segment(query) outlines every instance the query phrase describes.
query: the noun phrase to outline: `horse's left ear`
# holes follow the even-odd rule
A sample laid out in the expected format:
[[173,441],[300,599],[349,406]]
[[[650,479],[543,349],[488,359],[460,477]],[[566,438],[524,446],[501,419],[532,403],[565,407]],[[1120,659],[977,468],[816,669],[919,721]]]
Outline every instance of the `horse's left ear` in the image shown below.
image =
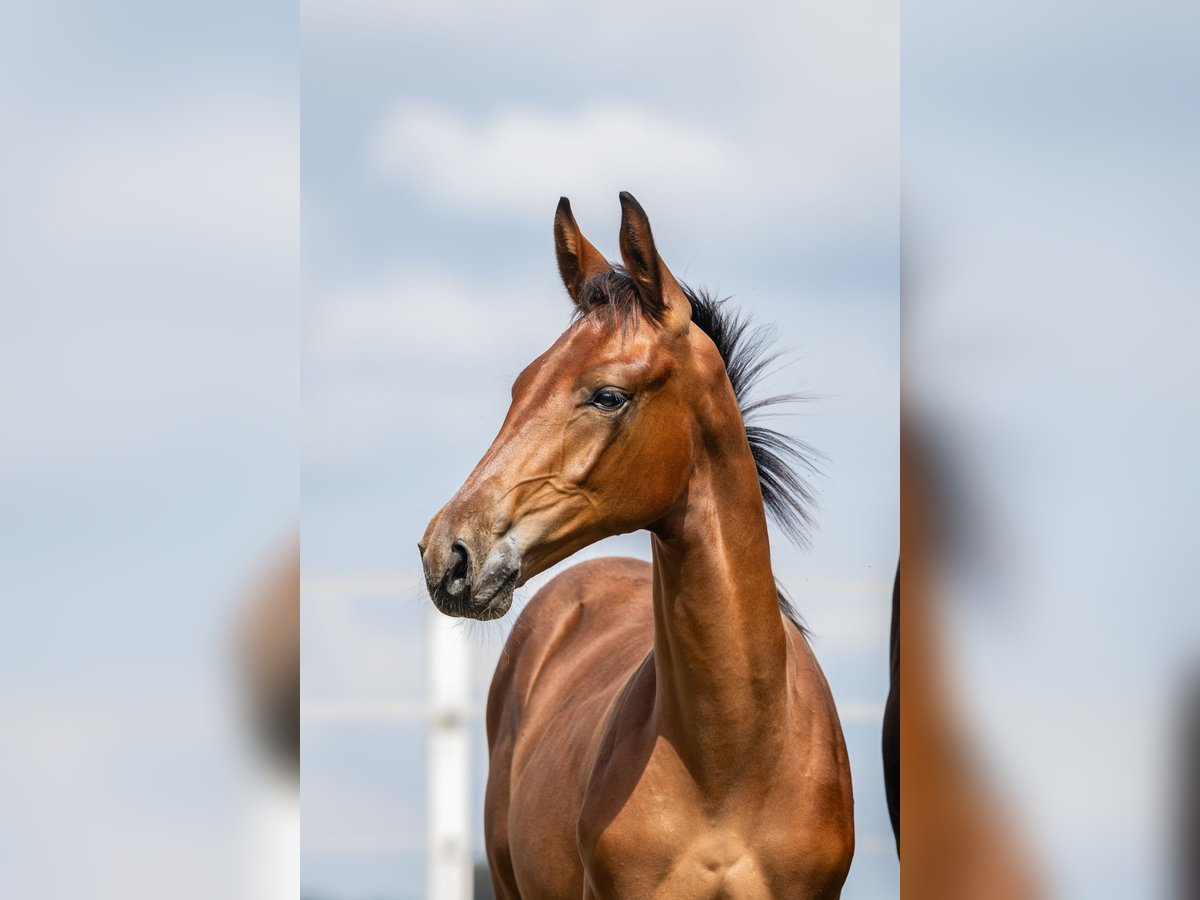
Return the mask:
[[622,210],[619,238],[620,250],[624,264],[636,287],[643,311],[649,317],[679,331],[686,330],[691,318],[691,307],[682,289],[657,252],[647,215],[636,199],[629,192],[620,192],[620,199]]
[[557,260],[561,278],[572,300],[579,305],[583,287],[589,278],[606,271],[610,271],[612,267],[604,257],[583,235],[572,213],[567,197],[561,197],[556,212],[554,223],[554,234]]

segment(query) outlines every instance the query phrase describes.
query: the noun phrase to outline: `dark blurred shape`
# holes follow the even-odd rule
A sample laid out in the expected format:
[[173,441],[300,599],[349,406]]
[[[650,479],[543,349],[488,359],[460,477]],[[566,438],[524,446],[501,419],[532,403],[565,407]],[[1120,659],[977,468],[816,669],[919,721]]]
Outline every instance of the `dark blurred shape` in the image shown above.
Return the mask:
[[494,900],[495,896],[491,883],[490,872],[486,861],[480,860],[475,863],[474,868],[473,891],[473,900]]
[[890,687],[885,705],[882,730],[882,747],[886,798],[898,854],[900,849],[900,657],[899,631],[900,619],[899,601],[900,579],[898,564],[893,594],[890,639]]
[[1180,782],[1179,842],[1177,848],[1178,900],[1200,900],[1200,667],[1192,672],[1184,698]]
[[249,696],[253,728],[264,751],[273,763],[294,777],[299,778],[300,748],[300,722],[299,699],[300,675],[300,553],[297,543],[252,597],[251,605],[240,636],[240,662]]
[[[905,826],[909,837],[901,854],[901,893],[926,900],[1023,900],[1042,896],[1025,846],[1013,828],[995,792],[987,782],[953,712],[943,658],[932,567],[936,562],[938,547],[933,502],[940,492],[930,487],[937,474],[929,468],[921,439],[911,422],[902,422],[901,453],[901,560],[894,603],[893,636],[905,661],[906,679],[898,697],[889,697],[889,709],[898,701],[905,711],[899,742],[902,761],[898,785],[885,762],[889,802],[897,810],[900,792],[909,794]],[[893,655],[893,687],[899,682],[899,660]],[[898,618],[905,620],[901,639]]]

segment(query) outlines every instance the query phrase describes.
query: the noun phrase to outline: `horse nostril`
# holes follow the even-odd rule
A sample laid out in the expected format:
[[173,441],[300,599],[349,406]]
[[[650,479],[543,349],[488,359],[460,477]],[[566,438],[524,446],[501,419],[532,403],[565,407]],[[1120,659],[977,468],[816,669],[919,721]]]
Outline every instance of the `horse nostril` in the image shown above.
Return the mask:
[[466,586],[469,572],[469,553],[466,547],[461,542],[457,541],[452,545],[450,564],[446,577],[446,583],[448,592],[455,595],[461,593]]

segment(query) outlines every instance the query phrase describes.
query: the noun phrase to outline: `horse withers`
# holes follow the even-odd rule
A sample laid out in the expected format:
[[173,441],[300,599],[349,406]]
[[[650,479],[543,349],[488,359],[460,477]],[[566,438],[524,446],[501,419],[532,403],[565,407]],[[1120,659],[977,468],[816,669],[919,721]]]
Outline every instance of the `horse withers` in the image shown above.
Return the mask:
[[757,407],[745,395],[767,362],[761,337],[720,303],[677,282],[658,254],[646,214],[632,196],[623,192],[619,245],[624,267],[613,267],[582,234],[564,197],[553,222],[558,268],[577,312],[568,330],[515,379],[511,406],[496,439],[456,495],[433,517],[419,545],[431,598],[445,614],[492,620],[508,612],[515,588],[584,547],[611,535],[646,530],[651,533],[652,563],[625,558],[596,559],[570,567],[541,589],[518,617],[493,678],[486,712],[490,759],[484,825],[494,889],[499,898],[833,898],[839,896],[854,850],[851,779],[841,727],[829,688],[803,631],[781,599],[771,568],[765,505],[792,531],[803,526],[808,514],[801,445],[744,418]]

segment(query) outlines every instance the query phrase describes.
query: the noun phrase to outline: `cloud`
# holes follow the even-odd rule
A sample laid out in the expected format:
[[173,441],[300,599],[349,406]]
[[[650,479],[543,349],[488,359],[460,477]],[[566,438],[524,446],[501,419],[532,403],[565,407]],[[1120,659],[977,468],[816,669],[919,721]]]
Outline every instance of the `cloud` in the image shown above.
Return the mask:
[[371,280],[339,287],[318,298],[305,331],[304,347],[311,388],[304,397],[305,463],[311,466],[352,463],[381,458],[436,432],[444,441],[478,435],[481,419],[496,421],[508,404],[508,384],[524,366],[553,342],[569,322],[570,302],[551,272],[543,285],[529,280],[483,282],[427,268],[406,268]]
[[[565,193],[582,206],[611,207],[617,190],[630,189],[658,216],[673,208],[694,235],[722,220],[723,241],[813,241],[833,232],[893,227],[898,201],[898,21],[891,6],[872,0],[818,6],[770,2],[758,4],[752,17],[733,6],[705,1],[688,6],[686,40],[662,41],[681,27],[678,10],[668,3],[625,0],[582,6],[523,0],[518,29],[511,8],[493,3],[390,3],[385,0],[305,0],[304,14],[326,49],[353,71],[370,72],[377,89],[338,92],[339,117],[351,106],[355,122],[375,122],[360,160],[407,192],[440,207],[525,221],[545,219],[546,201]],[[305,177],[343,179],[350,161],[337,155],[360,138],[340,132],[328,155],[316,155]],[[387,84],[399,85],[389,110]]]
[[192,242],[178,249],[212,253],[214,245],[228,251],[295,251],[299,177],[296,110],[285,98],[244,92],[227,96],[219,92],[193,98],[178,98],[170,104],[110,112],[103,121],[87,122],[53,135],[40,171],[46,175],[33,200],[34,220],[61,239],[77,241],[83,251],[98,241],[107,249],[161,242],[164,235]]
[[[539,285],[526,282],[476,282],[431,268],[407,268],[371,281],[340,287],[321,298],[306,339],[306,353],[318,362],[328,364],[378,362],[409,366],[452,358],[458,366],[484,366],[513,357],[513,344],[542,350],[537,341],[551,339],[566,326],[570,305],[563,289],[552,281]],[[548,294],[561,294],[561,304],[556,308]]]
[[323,27],[341,25],[361,29],[377,28],[381,25],[403,26],[418,23],[449,25],[462,22],[464,17],[478,17],[480,13],[505,16],[510,20],[516,12],[531,12],[553,6],[548,0],[511,0],[505,3],[481,4],[476,0],[406,0],[402,3],[392,0],[304,0],[302,7],[306,23],[319,23]]
[[[658,209],[693,210],[703,204],[706,224],[720,217],[726,233],[754,240],[798,237],[778,234],[777,224],[786,220],[793,232],[797,225],[815,235],[850,228],[877,227],[892,194],[894,151],[857,140],[847,146],[843,136],[819,130],[820,120],[809,121],[806,133],[748,131],[744,136],[724,121],[719,127],[692,122],[639,102],[596,100],[566,111],[510,104],[478,118],[448,107],[407,101],[385,114],[367,149],[368,164],[376,174],[417,194],[426,202],[472,213],[536,222],[546,219],[548,199],[567,194],[579,210],[614,210],[617,191],[627,188]],[[683,216],[674,229],[698,233],[702,222],[694,216]]]
[[735,150],[720,136],[668,119],[636,105],[602,101],[563,115],[527,107],[510,107],[478,122],[450,110],[426,104],[405,104],[387,116],[371,147],[371,158],[378,170],[398,179],[411,182],[431,200],[449,203],[460,208],[503,212],[534,218],[546,218],[545,198],[561,191],[583,206],[599,207],[613,202],[614,186],[637,182],[680,187],[706,184],[729,172],[735,161]]
[[55,123],[30,135],[17,150],[35,163],[8,200],[25,214],[19,230],[6,235],[4,289],[16,303],[0,342],[0,412],[10,437],[0,450],[3,477],[106,471],[166,452],[189,452],[201,441],[285,440],[294,423],[295,338],[293,329],[298,263],[298,169],[294,107],[270,90],[244,88],[239,92],[221,89],[96,111]]
[[362,594],[351,591],[343,595],[325,596],[306,588],[303,608],[304,702],[323,702],[333,699],[339,702],[408,699],[420,695],[424,682],[423,654],[425,609],[424,585],[398,584],[380,594]]

